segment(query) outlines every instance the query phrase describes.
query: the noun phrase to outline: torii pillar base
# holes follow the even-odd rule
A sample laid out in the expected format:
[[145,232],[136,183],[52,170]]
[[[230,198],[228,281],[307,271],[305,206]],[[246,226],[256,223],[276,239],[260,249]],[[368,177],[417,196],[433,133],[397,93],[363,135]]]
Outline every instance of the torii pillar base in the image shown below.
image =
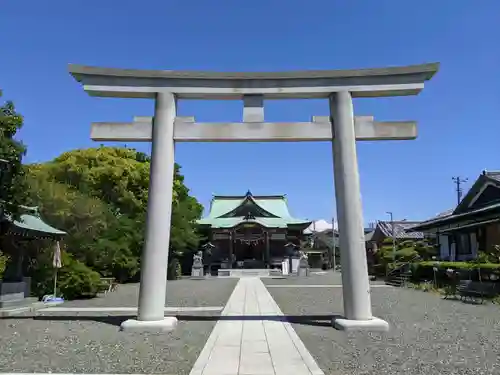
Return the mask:
[[156,321],[144,321],[133,319],[129,319],[123,322],[120,327],[120,331],[131,332],[144,332],[149,333],[168,332],[174,330],[177,325],[177,317],[166,317],[162,320]]
[[372,319],[366,320],[354,320],[342,318],[336,318],[332,319],[332,323],[333,327],[339,330],[346,331],[364,331],[381,332],[385,332],[389,331],[389,326],[388,322],[378,318],[374,317]]

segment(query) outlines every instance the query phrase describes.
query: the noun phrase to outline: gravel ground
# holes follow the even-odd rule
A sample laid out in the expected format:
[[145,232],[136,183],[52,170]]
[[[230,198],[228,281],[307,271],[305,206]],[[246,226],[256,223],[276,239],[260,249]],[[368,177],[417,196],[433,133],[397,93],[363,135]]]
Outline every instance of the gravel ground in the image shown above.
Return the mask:
[[[180,314],[178,325],[173,332],[160,334],[123,333],[118,331],[118,324],[129,317],[115,314],[99,314],[72,316],[65,314],[45,314],[34,319],[29,318],[5,319],[0,320],[0,372],[46,373],[50,372],[59,373],[154,373],[182,375],[189,373],[213,328],[216,321],[183,321]],[[197,312],[197,316],[206,316],[211,314]]]
[[[200,320],[195,318],[207,316],[219,316],[221,312],[180,313],[178,325],[172,333],[154,334],[119,332],[118,327],[122,321],[131,317],[124,314],[110,313],[54,313],[40,311],[35,317],[29,315],[0,319],[0,372],[47,373],[154,373],[182,375],[189,373],[217,321],[212,319]],[[179,280],[168,284],[168,306],[225,306],[238,279],[220,279],[203,281],[187,280]],[[67,302],[61,306],[75,307],[79,306],[112,307],[136,306],[137,302],[138,285],[125,285],[103,298]]]
[[[292,276],[288,276],[283,278],[275,277],[277,278],[261,278],[262,282],[266,285],[342,285],[341,274],[339,271],[334,272],[330,270],[331,271],[315,271],[311,272],[309,276],[305,277]],[[370,284],[383,284],[383,281],[375,281]]]
[[[167,282],[167,299],[166,306],[173,307],[220,306],[224,306],[236,284],[239,279],[226,279],[208,278],[204,280],[196,280],[184,279]],[[138,300],[139,284],[125,284],[119,286],[117,290],[106,295],[87,300],[78,300],[65,302],[61,307],[129,307],[137,306]]]
[[418,374],[500,374],[500,309],[494,305],[475,305],[454,301],[443,300],[439,296],[419,291],[396,288],[380,288],[372,289],[373,314],[390,322],[391,330],[387,333],[347,333],[333,329],[330,324],[331,315],[341,314],[343,310],[341,288],[292,288],[268,288],[269,291],[282,310],[289,318],[298,334],[325,373],[339,375],[405,374],[409,375]]

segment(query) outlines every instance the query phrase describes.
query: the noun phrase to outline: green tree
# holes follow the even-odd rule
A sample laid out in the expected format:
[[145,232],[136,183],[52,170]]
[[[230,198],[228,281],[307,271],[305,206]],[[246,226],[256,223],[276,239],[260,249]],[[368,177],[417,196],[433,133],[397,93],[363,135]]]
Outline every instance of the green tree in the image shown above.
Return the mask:
[[[421,239],[419,240],[396,240],[396,250],[395,254],[396,258],[396,262],[408,262],[413,260],[417,257],[422,260],[428,260],[437,254],[437,249],[428,239]],[[392,238],[387,238],[383,241],[382,245],[377,253],[376,257],[379,264],[387,264],[393,262],[393,249]]]
[[[36,172],[28,173],[29,190],[28,195],[28,203],[39,206],[42,217],[54,226],[65,230],[68,234],[63,241],[63,267],[59,275],[59,291],[68,299],[84,296],[90,297],[96,292],[99,285],[99,278],[95,276],[114,277],[121,282],[127,281],[134,277],[139,270],[138,250],[134,247],[134,242],[130,240],[130,235],[136,239],[136,243],[142,240],[141,235],[135,232],[131,223],[125,223],[127,217],[117,217],[109,205],[96,198],[84,194],[65,184],[47,180],[37,167]],[[33,278],[34,290],[40,295],[51,293],[51,288],[53,277],[53,270],[51,260],[52,244],[46,244],[44,250],[36,252],[37,255],[30,269],[30,273]],[[135,254],[131,253],[134,248]]]
[[1,280],[3,276],[7,266],[9,259],[8,255],[4,254],[0,250],[0,278]]
[[[114,147],[97,147],[99,148],[81,149],[67,152],[42,167],[44,175],[49,176],[56,181],[70,185],[81,192],[100,199],[112,206],[115,211],[134,220],[136,231],[143,233],[145,225],[145,215],[147,208],[150,162],[150,158],[146,155],[133,149]],[[184,178],[180,172],[180,166],[176,163],[174,173],[174,180],[171,231],[171,248],[175,254],[182,254],[184,251],[197,248],[199,241],[195,223],[201,216],[203,208],[194,197],[189,196],[189,190],[184,183]]]
[[433,257],[438,255],[438,248],[434,242],[430,239],[422,239],[414,242],[414,248],[417,253],[422,260],[431,260]]
[[140,255],[143,244],[143,233],[137,231],[135,221],[123,215],[111,223],[101,237],[97,239],[94,245],[95,252],[99,255],[96,259],[93,268],[99,271],[103,276],[116,278],[120,282],[125,282],[134,278],[140,270]]
[[479,251],[476,260],[479,263],[500,263],[500,245],[494,245],[485,251]]
[[[69,300],[83,297],[88,298],[95,297],[98,291],[100,284],[100,275],[87,266],[82,262],[74,258],[71,254],[66,251],[62,251],[62,268],[58,270],[57,281],[57,295]],[[29,269],[29,273],[32,278],[32,291],[40,297],[49,294],[53,294],[54,270],[52,263],[53,247],[47,244],[37,251],[37,257],[32,260]]]
[[26,152],[26,147],[19,141],[14,138],[23,125],[23,118],[15,109],[15,105],[10,101],[6,101],[0,108],[0,209],[2,209],[4,214],[12,215],[17,218],[19,211],[18,207],[24,202],[26,187],[24,181],[24,169],[22,163],[22,158]]
[[[140,269],[140,258],[144,240],[148,193],[150,160],[146,154],[131,149],[111,147],[98,147],[67,152],[50,162],[29,166],[32,199],[31,204],[37,205],[36,201],[43,201],[42,208],[44,212],[54,225],[58,225],[70,234],[67,239],[68,249],[76,258],[99,272],[104,276],[113,276],[123,282],[134,277]],[[172,262],[185,252],[198,249],[199,239],[196,229],[196,219],[201,217],[202,207],[195,198],[191,197],[180,172],[180,167],[175,165],[170,246]]]
[[55,181],[69,185],[85,194],[96,197],[109,204],[120,213],[131,216],[139,215],[146,210],[149,179],[149,162],[139,153],[132,149],[113,147],[98,147],[100,148],[79,149],[65,152],[51,162],[43,164],[42,169]]
[[29,187],[27,200],[28,204],[39,207],[42,217],[50,224],[67,232],[68,236],[64,240],[68,251],[81,261],[91,266],[95,263],[95,259],[98,255],[94,248],[95,240],[105,232],[109,225],[110,221],[115,220],[114,214],[108,205],[96,198],[83,194],[70,186],[47,179],[41,169],[34,172],[30,169],[27,178]]

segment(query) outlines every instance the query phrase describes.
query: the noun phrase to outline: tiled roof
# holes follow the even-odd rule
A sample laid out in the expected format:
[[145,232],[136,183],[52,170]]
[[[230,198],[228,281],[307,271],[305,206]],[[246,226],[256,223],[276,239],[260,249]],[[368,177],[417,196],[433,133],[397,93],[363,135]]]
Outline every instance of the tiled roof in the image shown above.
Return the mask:
[[385,236],[389,237],[393,236],[392,224],[394,224],[394,237],[397,239],[423,239],[424,237],[423,232],[412,232],[408,230],[417,225],[421,222],[400,221],[396,221],[392,222],[388,221],[379,221],[377,225]]
[[6,216],[6,219],[12,223],[13,227],[10,228],[10,232],[17,233],[15,232],[26,233],[30,235],[45,237],[43,236],[63,236],[67,233],[51,226],[42,220],[39,212],[38,207],[32,207],[20,206],[25,212],[20,215],[19,220],[15,220],[9,216]]
[[443,218],[452,215],[455,209],[453,208],[452,208],[438,214],[431,219],[432,220],[440,218]]
[[372,229],[374,228],[369,228],[372,230],[368,232],[366,230],[365,233],[365,242],[370,241],[371,241],[375,232],[376,231]]
[[203,225],[211,225],[212,227],[223,228],[231,228],[239,224],[244,222],[249,223],[256,223],[269,228],[287,228],[288,225],[309,225],[310,222],[298,219],[290,218],[270,218],[258,217],[254,219],[246,219],[243,217],[230,217],[228,218],[204,218],[197,221],[198,224]]
[[500,171],[484,171],[484,175],[491,179],[496,180],[498,182],[500,182]]
[[211,225],[212,227],[227,228],[233,227],[244,221],[249,221],[242,216],[225,216],[244,204],[255,205],[274,217],[255,217],[252,221],[267,227],[287,228],[288,225],[310,225],[310,221],[294,218],[289,211],[286,195],[281,195],[253,196],[249,190],[245,196],[214,196],[212,200],[208,216],[197,221],[198,224],[205,225]]

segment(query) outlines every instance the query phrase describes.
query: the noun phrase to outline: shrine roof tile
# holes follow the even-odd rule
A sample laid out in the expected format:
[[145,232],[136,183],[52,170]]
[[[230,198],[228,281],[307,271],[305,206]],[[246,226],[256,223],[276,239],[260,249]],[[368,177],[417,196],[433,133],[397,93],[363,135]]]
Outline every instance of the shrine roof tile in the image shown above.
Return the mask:
[[[289,225],[304,225],[310,223],[309,221],[295,218],[291,216],[288,207],[287,200],[285,195],[268,195],[264,196],[252,195],[250,192],[243,196],[214,196],[210,208],[209,216],[197,221],[201,225],[209,225],[220,228],[230,228],[244,222],[256,222],[266,227],[285,228]],[[276,217],[262,217],[258,216],[251,220],[242,216],[226,217],[222,217],[235,210],[250,199],[260,209]]]

